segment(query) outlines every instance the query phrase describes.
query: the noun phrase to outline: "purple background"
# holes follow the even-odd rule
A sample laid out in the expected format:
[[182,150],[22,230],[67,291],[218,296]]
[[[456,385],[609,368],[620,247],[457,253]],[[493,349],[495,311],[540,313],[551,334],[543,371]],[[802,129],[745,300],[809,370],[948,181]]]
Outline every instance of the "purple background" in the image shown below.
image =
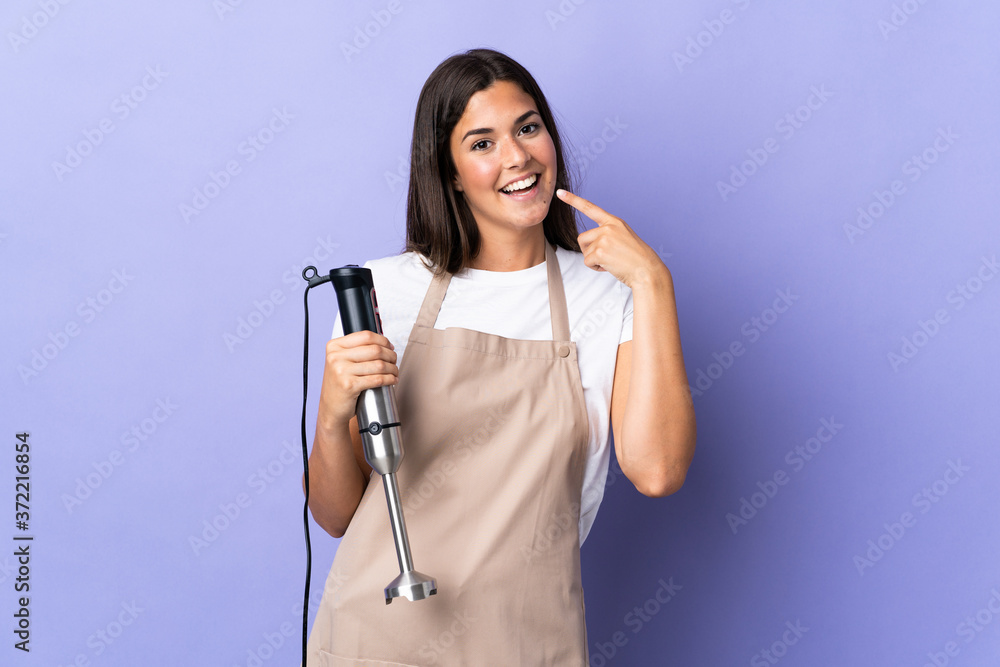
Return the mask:
[[[95,3],[7,0],[2,11],[0,241],[2,336],[0,488],[9,500],[0,539],[13,546],[13,435],[31,432],[32,652],[13,650],[14,547],[0,547],[0,602],[4,665],[296,665],[303,570],[299,438],[303,264],[329,268],[396,253],[403,240],[406,160],[416,97],[432,67],[453,52],[484,45],[507,51],[534,73],[555,109],[581,179],[577,192],[628,221],[671,267],[699,426],[698,451],[684,489],[668,499],[645,499],[616,471],[583,554],[591,665],[853,665],[992,665],[1000,651],[1000,611],[998,401],[998,213],[999,6],[993,2],[846,1],[837,3],[544,1],[537,4],[261,2]],[[312,406],[336,304],[332,290],[313,293]],[[318,598],[337,543],[314,525],[314,591]],[[825,444],[812,440],[824,419],[840,425]],[[796,459],[795,448],[812,446],[811,460]],[[204,205],[186,220],[180,206]]]

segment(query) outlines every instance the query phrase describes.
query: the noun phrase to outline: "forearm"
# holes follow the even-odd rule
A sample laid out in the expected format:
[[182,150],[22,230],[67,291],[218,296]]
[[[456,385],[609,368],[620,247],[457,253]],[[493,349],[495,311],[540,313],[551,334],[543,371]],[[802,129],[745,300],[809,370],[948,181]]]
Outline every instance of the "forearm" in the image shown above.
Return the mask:
[[675,492],[683,483],[694,452],[696,436],[695,416],[683,361],[672,279],[667,267],[662,266],[636,279],[632,286],[634,312],[630,372],[627,396],[616,452],[623,471],[642,493],[659,497]]
[[353,421],[327,429],[318,427],[309,459],[310,483],[309,506],[317,523],[334,537],[342,537],[355,512],[367,485],[367,479],[356,461],[349,426]]

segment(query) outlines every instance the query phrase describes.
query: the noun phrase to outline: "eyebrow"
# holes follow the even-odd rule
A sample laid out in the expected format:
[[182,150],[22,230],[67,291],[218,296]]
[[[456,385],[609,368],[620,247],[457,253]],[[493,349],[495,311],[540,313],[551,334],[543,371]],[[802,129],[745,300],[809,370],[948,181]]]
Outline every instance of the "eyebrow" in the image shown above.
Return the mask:
[[[492,128],[479,128],[468,131],[462,138],[462,144],[470,136],[475,135],[488,134],[494,131]],[[514,121],[514,125],[517,125],[533,115],[538,115],[538,112],[534,110],[530,110],[520,116]]]

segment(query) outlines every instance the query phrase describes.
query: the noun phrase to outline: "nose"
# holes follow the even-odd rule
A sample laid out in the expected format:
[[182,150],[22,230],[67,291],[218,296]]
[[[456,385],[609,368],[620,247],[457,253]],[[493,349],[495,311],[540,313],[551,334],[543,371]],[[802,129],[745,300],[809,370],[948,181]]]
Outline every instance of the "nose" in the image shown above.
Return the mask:
[[530,156],[526,148],[520,141],[518,137],[510,137],[502,143],[502,153],[503,163],[505,168],[516,168],[524,166],[530,160]]

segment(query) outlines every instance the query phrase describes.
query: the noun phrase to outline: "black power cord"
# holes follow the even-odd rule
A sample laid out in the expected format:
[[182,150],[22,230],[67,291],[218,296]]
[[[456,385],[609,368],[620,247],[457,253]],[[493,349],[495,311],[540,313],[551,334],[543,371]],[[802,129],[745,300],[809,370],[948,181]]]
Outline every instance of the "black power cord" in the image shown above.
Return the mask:
[[311,573],[311,546],[309,526],[309,500],[310,488],[308,454],[308,448],[306,434],[306,420],[308,385],[309,316],[308,311],[308,294],[310,289],[331,280],[329,275],[321,276],[315,267],[309,266],[302,270],[302,277],[307,283],[304,295],[303,399],[301,419],[301,438],[303,458],[305,500],[303,508],[303,518],[306,552],[306,571],[303,604],[302,635],[302,650],[301,667],[307,667],[307,655],[309,600]]

